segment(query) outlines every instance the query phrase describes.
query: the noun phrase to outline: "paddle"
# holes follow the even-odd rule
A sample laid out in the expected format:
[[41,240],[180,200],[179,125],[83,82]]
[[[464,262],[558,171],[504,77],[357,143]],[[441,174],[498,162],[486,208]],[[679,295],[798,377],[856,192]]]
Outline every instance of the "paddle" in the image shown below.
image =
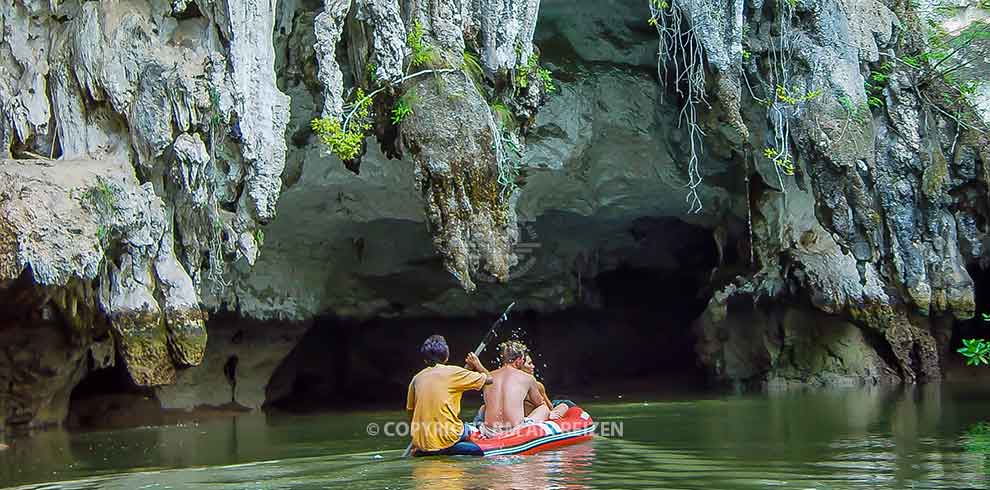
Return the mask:
[[[503,322],[508,320],[508,314],[516,302],[512,302],[503,312],[493,324],[474,351],[474,355],[480,355],[485,349],[488,343],[494,339],[497,329]],[[412,449],[413,445],[411,441],[402,455],[403,458],[408,457]]]
[[508,314],[516,302],[512,302],[507,307],[499,318],[495,321],[490,329],[474,351],[475,355],[480,355],[485,349],[488,343],[494,339],[497,327],[501,325],[502,322],[508,320]]

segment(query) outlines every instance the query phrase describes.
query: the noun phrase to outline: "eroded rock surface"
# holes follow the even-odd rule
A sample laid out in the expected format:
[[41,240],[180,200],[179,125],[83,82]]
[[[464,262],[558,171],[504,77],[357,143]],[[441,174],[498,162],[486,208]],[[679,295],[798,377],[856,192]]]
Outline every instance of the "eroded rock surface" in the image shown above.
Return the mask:
[[[923,24],[918,10],[876,2],[798,2],[790,7],[781,2],[747,15],[749,56],[743,64],[756,101],[767,107],[765,116],[758,106],[747,115],[747,124],[755,136],[748,145],[757,155],[755,169],[764,185],[751,200],[754,252],[761,269],[748,284],[729,286],[720,294],[748,296],[753,302],[807,298],[819,310],[854,322],[884,357],[905,381],[940,378],[940,362],[947,349],[951,320],[971,318],[975,309],[973,282],[965,267],[974,264],[972,249],[982,249],[986,232],[970,225],[986,214],[985,204],[972,204],[974,188],[985,189],[981,176],[987,145],[986,128],[964,128],[945,118],[924,94],[932,87],[918,89],[918,70],[890,61],[893,54],[905,57],[925,45],[914,37]],[[703,355],[712,369],[731,379],[736,375],[724,371],[723,357]],[[776,65],[761,64],[760,60],[794,62],[783,75]],[[719,343],[715,336],[699,344],[701,352],[711,352],[709,342]],[[781,170],[796,163],[793,178]],[[795,16],[802,16],[810,22],[794,23]],[[788,153],[786,160],[778,157],[781,147]],[[725,308],[714,301],[710,308]]]
[[220,318],[210,322],[210,339],[202,362],[195,366],[179,370],[174,383],[154,388],[157,396],[164,409],[189,409],[203,406],[260,409],[266,403],[266,388],[275,370],[303,336],[309,323],[270,323]]
[[0,220],[0,281],[6,283],[27,276],[40,288],[38,301],[61,311],[70,337],[84,349],[101,324],[109,324],[115,347],[135,382],[143,386],[175,382],[175,369],[200,363],[206,344],[204,304],[216,308],[224,301],[232,263],[254,263],[262,236],[260,225],[273,219],[284,165],[288,99],[275,87],[272,2],[153,2],[138,0],[121,2],[8,2],[0,6],[0,27],[6,34],[0,40],[0,158],[3,216]]
[[[489,173],[493,163],[483,141],[491,132],[477,121],[484,115],[473,91],[458,72],[444,77],[445,92],[438,93],[431,76],[413,82],[419,100],[402,134],[431,145],[421,158],[410,148],[401,160],[389,160],[371,140],[357,176],[327,154],[307,132],[310,118],[321,115],[321,91],[297,71],[287,71],[283,87],[293,100],[290,134],[297,134],[288,156],[293,183],[281,197],[279,217],[268,228],[261,258],[246,280],[235,284],[240,312],[251,317],[302,320],[329,310],[344,317],[466,315],[497,313],[514,299],[522,307],[551,312],[582,304],[594,297],[594,276],[628,262],[647,265],[670,253],[667,249],[649,253],[647,241],[630,231],[640,218],[683,217],[686,210],[686,137],[677,127],[677,106],[663,102],[655,78],[655,38],[643,25],[641,6],[617,1],[605,8],[594,2],[543,2],[535,42],[542,47],[541,61],[554,72],[557,89],[540,109],[528,132],[521,166],[525,177],[517,193],[518,242],[510,248],[518,263],[508,268],[507,283],[497,284],[488,272],[470,276],[478,289],[469,295],[446,273],[431,245],[440,230],[427,220],[448,218],[457,225],[440,241],[465,247],[477,263],[488,239],[504,250],[508,226],[494,219],[494,233],[478,227],[485,241],[473,240],[469,210],[479,201],[483,212],[499,211],[490,197],[490,176],[459,177],[449,163],[463,163],[467,154],[474,158],[465,169]],[[744,216],[744,198],[732,192],[743,183],[723,145],[713,145],[701,164],[709,180],[699,190],[706,203],[706,214],[687,217],[692,223],[713,228],[723,215]],[[449,198],[452,207],[435,208],[417,192],[417,181],[437,187],[436,196]],[[316,54],[289,48],[286,66],[312,66]],[[286,45],[303,46],[307,31],[296,28]],[[472,128],[470,141],[457,139],[462,125]],[[425,177],[431,166],[443,170],[436,181]],[[628,257],[629,250],[640,250],[645,257]]]
[[[135,382],[157,387],[168,407],[234,403],[251,409],[263,404],[265,379],[296,338],[286,333],[268,353],[264,344],[277,333],[223,331],[215,344],[206,343],[206,310],[228,309],[250,318],[303,321],[328,313],[353,318],[473,315],[498,312],[513,299],[523,308],[545,312],[577,307],[601,308],[601,276],[626,267],[671,269],[684,260],[676,240],[710,234],[718,255],[683,266],[704,268],[716,296],[698,324],[700,358],[717,378],[741,382],[822,384],[938,378],[953,320],[968,318],[977,310],[967,267],[985,266],[989,145],[984,127],[965,130],[935,109],[911,69],[883,69],[886,61],[924,47],[926,19],[905,2],[808,0],[749,3],[733,0],[670,2],[682,14],[708,93],[696,106],[703,144],[687,131],[680,99],[658,83],[656,30],[648,24],[648,2],[326,0],[321,2],[199,1],[44,2],[21,0],[0,5],[0,158],[0,196],[0,284],[32,310],[57,312],[65,338],[49,323],[33,337],[17,322],[16,345],[52,344],[31,358],[11,358],[8,372],[34,373],[62,363],[34,398],[26,381],[0,401],[21,425],[58,420],[64,396],[86,369],[123,361]],[[378,92],[361,157],[345,163],[327,155],[309,128],[312,118],[345,116],[357,88]],[[413,78],[408,34],[418,28],[436,52],[416,70],[433,71]],[[933,19],[956,31],[987,16],[976,0],[965,0],[955,16]],[[990,117],[987,89],[980,86],[971,101],[985,123]],[[395,122],[392,111],[403,95],[413,95],[409,117]],[[478,54],[481,76],[465,70],[465,51]],[[980,77],[987,64],[976,55],[965,76]],[[863,90],[879,71],[888,77],[880,91]],[[553,75],[549,88],[538,77],[535,56]],[[690,186],[704,207],[699,215],[685,198]]]
[[108,317],[124,361],[137,384],[150,385],[174,382],[174,365],[198,364],[206,344],[204,321],[193,284],[173,253],[171,229],[165,219],[165,205],[148,184],[139,185],[131,166],[118,160],[1,160],[2,189],[0,193],[0,207],[5,211],[0,219],[5,251],[0,282],[11,283],[26,274],[40,287],[55,291],[52,301],[66,319],[66,327],[78,333],[99,333],[96,325]]

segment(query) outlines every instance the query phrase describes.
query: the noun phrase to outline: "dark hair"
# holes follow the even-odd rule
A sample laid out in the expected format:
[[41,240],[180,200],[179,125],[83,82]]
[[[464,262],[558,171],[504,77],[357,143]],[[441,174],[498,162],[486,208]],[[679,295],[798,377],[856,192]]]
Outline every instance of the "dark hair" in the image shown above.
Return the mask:
[[425,340],[420,349],[420,353],[422,354],[429,365],[433,365],[445,362],[449,356],[449,349],[444,337],[435,333]]
[[500,356],[503,364],[509,364],[521,358],[525,358],[528,353],[528,349],[523,343],[516,341],[505,341],[500,346]]

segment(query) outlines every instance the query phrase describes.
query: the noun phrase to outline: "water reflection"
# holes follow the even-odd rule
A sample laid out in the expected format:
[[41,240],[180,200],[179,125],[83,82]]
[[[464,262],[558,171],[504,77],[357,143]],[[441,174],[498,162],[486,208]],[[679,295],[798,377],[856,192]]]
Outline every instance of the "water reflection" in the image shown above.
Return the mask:
[[586,490],[590,488],[587,484],[590,480],[589,473],[595,457],[594,443],[582,443],[577,445],[531,456],[510,456],[492,459],[490,463],[483,466],[478,476],[479,487],[491,490],[543,489],[555,488],[563,489]]
[[586,406],[599,420],[624,423],[622,439],[597,438],[592,442],[526,457],[418,459],[400,459],[402,440],[370,437],[363,430],[369,422],[381,423],[403,416],[397,412],[273,418],[257,415],[187,425],[71,434],[55,431],[11,442],[11,449],[0,453],[0,486],[21,485],[35,490],[169,488],[193,490],[294,489],[400,490],[617,489],[739,489],[762,488],[896,489],[990,488],[990,424],[990,393],[956,391],[933,385],[918,388],[872,389],[717,398],[679,402],[606,404]]
[[468,475],[466,469],[462,463],[453,459],[433,458],[425,458],[415,462],[412,471],[413,488],[424,490],[464,490],[469,487]]
[[441,459],[437,458],[425,458],[412,461],[412,474],[413,488],[420,490],[511,490],[548,489],[589,490],[591,467],[596,456],[593,443],[584,443],[531,456],[509,456],[486,459],[474,459],[465,457]]

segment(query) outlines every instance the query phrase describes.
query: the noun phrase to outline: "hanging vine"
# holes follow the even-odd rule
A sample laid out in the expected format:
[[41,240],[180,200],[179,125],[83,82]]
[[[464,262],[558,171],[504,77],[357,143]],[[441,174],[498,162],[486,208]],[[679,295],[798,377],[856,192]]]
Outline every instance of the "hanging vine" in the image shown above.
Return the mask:
[[822,90],[801,92],[795,89],[795,79],[793,71],[793,45],[796,33],[791,27],[795,16],[796,0],[777,0],[775,24],[779,27],[779,35],[773,40],[767,52],[769,68],[763,98],[753,97],[767,107],[767,117],[772,133],[762,153],[773,165],[781,191],[786,192],[783,180],[784,176],[794,175],[796,168],[792,154],[791,135],[791,121],[798,117],[806,104],[822,95]]
[[700,171],[700,156],[703,151],[703,138],[705,134],[698,123],[698,104],[708,105],[705,90],[704,49],[694,33],[694,27],[689,27],[686,14],[678,4],[662,0],[648,0],[651,16],[648,23],[656,28],[659,39],[657,69],[658,77],[663,88],[668,89],[668,83],[683,102],[679,116],[679,128],[683,125],[687,127],[689,142],[687,200],[689,207],[689,213],[698,213],[704,208],[697,191],[702,182]]

